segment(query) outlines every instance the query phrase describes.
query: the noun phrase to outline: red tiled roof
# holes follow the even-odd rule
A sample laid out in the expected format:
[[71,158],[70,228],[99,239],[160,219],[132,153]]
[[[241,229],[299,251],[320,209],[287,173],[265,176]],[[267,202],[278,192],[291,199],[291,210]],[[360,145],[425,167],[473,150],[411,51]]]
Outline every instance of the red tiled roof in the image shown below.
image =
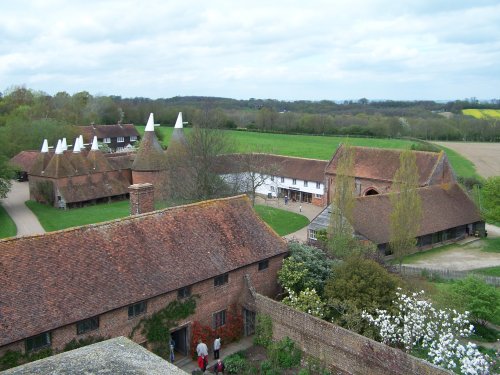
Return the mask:
[[[355,166],[353,174],[357,177],[379,180],[392,181],[395,173],[399,167],[400,163],[400,155],[403,150],[386,149],[366,147],[353,146],[355,153]],[[415,150],[417,166],[420,175],[419,182],[420,186],[425,186],[430,178],[437,164],[442,156],[442,153],[424,152]],[[331,174],[335,174],[339,155],[343,152],[343,145],[337,151],[332,159],[326,168],[326,173]]]
[[[324,181],[324,174],[325,168],[328,162],[323,160],[302,158],[268,154],[255,154],[259,157],[259,162],[266,166],[275,165],[277,169],[276,175],[284,177],[295,178],[308,181],[315,181],[320,182]],[[245,162],[241,163],[239,159],[241,154],[227,154],[218,157],[219,163],[215,168],[217,173],[223,174],[232,173],[245,172]]]
[[30,170],[35,162],[36,158],[38,157],[39,151],[33,150],[29,150],[27,151],[22,151],[10,159],[10,164],[15,166],[26,172],[30,171]]
[[[482,220],[479,212],[473,202],[457,184],[449,185],[434,185],[418,189],[421,198],[423,215],[418,236],[424,235],[475,222]],[[376,244],[388,243],[390,239],[390,217],[392,206],[388,194],[357,197],[354,212],[354,230]]]
[[172,208],[118,220],[39,235],[0,240],[0,283],[1,287],[0,304],[0,346],[43,332],[196,283],[279,254],[287,252],[286,243],[263,222],[256,215],[247,197],[240,196]]

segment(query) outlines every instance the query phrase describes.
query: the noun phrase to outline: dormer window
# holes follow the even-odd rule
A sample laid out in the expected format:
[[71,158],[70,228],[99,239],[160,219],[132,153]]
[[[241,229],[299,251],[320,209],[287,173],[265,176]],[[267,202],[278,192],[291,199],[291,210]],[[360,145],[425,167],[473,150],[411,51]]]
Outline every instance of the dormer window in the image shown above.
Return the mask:
[[122,143],[125,142],[124,137],[122,136],[118,137],[117,136],[117,141],[118,143]]
[[130,136],[130,140],[131,142],[136,141],[137,141],[137,136],[133,135],[134,136]]
[[111,138],[107,137],[106,136],[103,140],[103,143],[111,143]]

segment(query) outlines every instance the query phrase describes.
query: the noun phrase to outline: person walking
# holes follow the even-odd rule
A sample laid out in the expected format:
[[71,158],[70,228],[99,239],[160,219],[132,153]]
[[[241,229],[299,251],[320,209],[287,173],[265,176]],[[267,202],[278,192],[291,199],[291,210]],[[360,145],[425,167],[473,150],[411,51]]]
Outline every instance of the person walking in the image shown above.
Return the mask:
[[214,359],[219,359],[219,355],[221,346],[221,341],[220,336],[217,336],[215,340],[214,341],[213,347],[214,351]]
[[198,342],[196,349],[198,357],[198,365],[203,372],[205,372],[208,364],[208,349],[207,344],[203,343],[201,339],[199,339]]

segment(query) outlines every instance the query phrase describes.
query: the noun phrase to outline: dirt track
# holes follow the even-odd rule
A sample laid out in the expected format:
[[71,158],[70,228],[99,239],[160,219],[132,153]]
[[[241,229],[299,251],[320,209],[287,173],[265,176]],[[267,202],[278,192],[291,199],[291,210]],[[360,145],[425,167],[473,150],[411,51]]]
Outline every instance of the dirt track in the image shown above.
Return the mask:
[[484,177],[496,176],[500,176],[500,143],[485,143],[463,142],[434,142],[437,144],[451,149],[459,153],[474,163],[479,174]]

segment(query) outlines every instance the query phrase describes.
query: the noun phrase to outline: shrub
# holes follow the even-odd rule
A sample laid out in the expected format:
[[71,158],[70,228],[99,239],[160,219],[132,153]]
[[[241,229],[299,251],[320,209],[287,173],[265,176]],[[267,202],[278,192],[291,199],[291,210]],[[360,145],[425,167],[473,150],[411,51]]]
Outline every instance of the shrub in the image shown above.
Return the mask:
[[73,339],[68,343],[65,345],[63,351],[68,351],[72,350],[89,345],[106,340],[107,338],[102,337],[98,336],[97,337],[91,336],[88,337],[83,339],[78,339],[80,340]]
[[21,362],[20,362],[23,358],[23,356],[21,352],[8,350],[1,358],[0,356],[0,371],[1,371],[14,367],[18,366]]
[[255,333],[253,341],[255,345],[259,345],[268,348],[272,341],[272,320],[270,316],[261,314],[257,314],[256,321]]
[[286,369],[298,366],[300,363],[302,352],[296,346],[293,340],[286,336],[285,338],[273,344],[270,349],[268,354],[272,361],[276,363],[280,368]]
[[230,374],[239,374],[243,373],[248,366],[248,363],[244,356],[242,352],[237,352],[225,358],[224,363],[226,372]]

